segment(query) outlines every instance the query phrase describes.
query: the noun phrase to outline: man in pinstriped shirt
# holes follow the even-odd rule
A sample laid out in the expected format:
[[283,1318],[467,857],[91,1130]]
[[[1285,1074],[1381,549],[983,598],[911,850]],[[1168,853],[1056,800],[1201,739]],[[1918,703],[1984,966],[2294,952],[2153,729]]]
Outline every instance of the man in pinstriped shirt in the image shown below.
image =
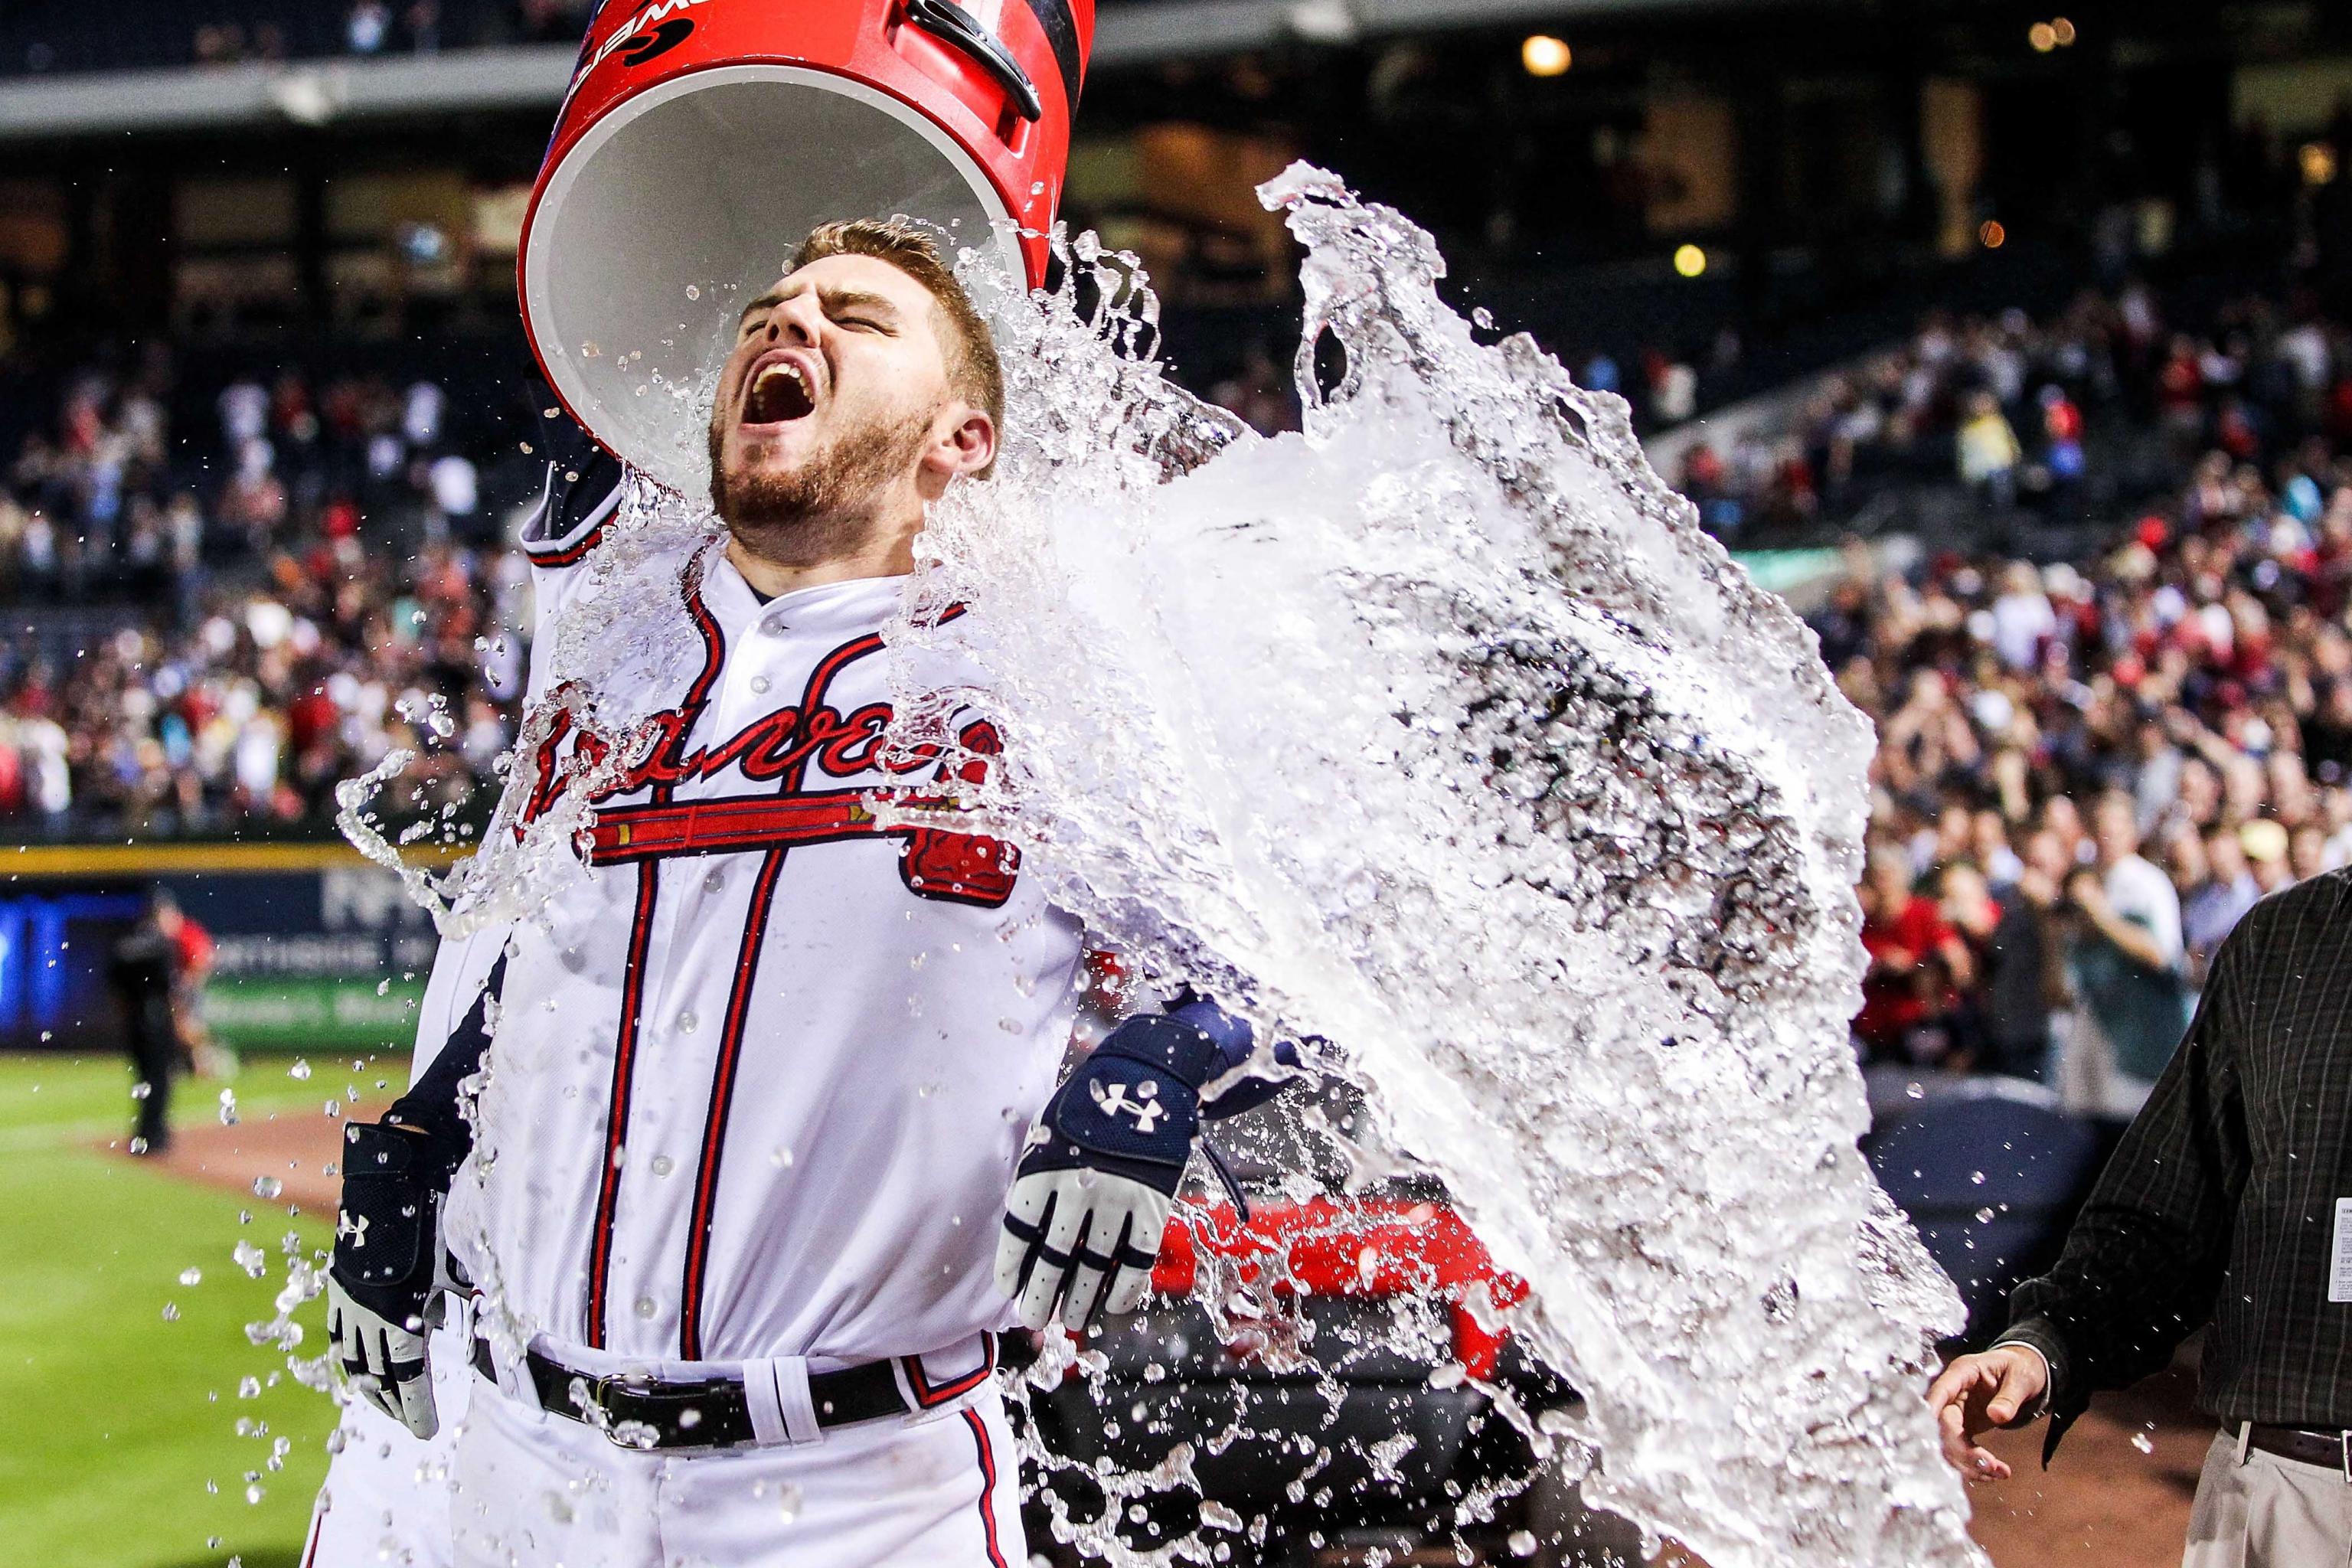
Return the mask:
[[2013,1292],[2011,1325],[1989,1352],[1956,1359],[1928,1391],[1951,1462],[1978,1479],[2005,1479],[2009,1468],[1976,1442],[1984,1431],[2052,1415],[2044,1463],[2095,1391],[2123,1387],[2165,1366],[2183,1338],[2205,1330],[2199,1406],[2222,1422],[2200,1480],[2183,1568],[2304,1568],[2352,1555],[2352,870],[2315,877],[2259,903],[2220,946],[2195,1020],[2077,1218],[2057,1265]]

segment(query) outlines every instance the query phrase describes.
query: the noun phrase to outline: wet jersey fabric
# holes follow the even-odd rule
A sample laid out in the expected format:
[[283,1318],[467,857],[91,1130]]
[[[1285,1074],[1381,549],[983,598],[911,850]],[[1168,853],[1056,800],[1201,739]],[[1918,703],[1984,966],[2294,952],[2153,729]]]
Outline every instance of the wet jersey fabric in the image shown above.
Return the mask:
[[[903,580],[868,579],[807,588],[761,604],[714,540],[689,552],[673,582],[632,584],[693,626],[699,663],[681,687],[679,670],[645,670],[646,689],[664,694],[651,743],[618,760],[556,724],[531,756],[533,811],[553,805],[570,780],[594,779],[595,809],[561,887],[511,932],[476,1157],[458,1176],[448,1212],[451,1249],[519,1340],[626,1357],[646,1368],[801,1356],[816,1368],[964,1348],[1009,1320],[990,1272],[998,1219],[1024,1137],[1053,1086],[1068,1039],[1081,932],[1020,870],[1014,848],[978,836],[889,826],[873,810],[878,795],[950,798],[962,769],[997,750],[994,730],[976,709],[950,712],[951,751],[884,756],[880,743],[895,703],[880,633],[898,609]],[[538,666],[577,577],[577,540],[534,542],[541,607]],[[599,702],[626,710],[629,698],[608,666]]]

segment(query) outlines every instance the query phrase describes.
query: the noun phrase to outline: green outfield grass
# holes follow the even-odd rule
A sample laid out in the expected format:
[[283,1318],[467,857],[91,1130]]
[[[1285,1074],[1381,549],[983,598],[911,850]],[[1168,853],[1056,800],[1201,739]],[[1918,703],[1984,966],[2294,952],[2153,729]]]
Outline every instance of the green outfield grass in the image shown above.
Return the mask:
[[[283,1374],[283,1355],[248,1343],[243,1326],[269,1318],[283,1276],[280,1239],[292,1231],[310,1250],[327,1244],[330,1216],[288,1215],[287,1205],[197,1186],[92,1146],[126,1131],[129,1074],[121,1060],[0,1057],[0,1560],[67,1568],[189,1568],[242,1558],[242,1568],[289,1568],[298,1561],[310,1500],[323,1474],[332,1405]],[[233,1084],[244,1115],[320,1104],[318,1088],[287,1079],[282,1062],[249,1066]],[[255,1281],[231,1259],[238,1240],[247,1238],[268,1254],[269,1273]],[[220,1085],[186,1085],[182,1117],[210,1116]],[[323,1346],[323,1311],[315,1300],[302,1310],[307,1354]],[[267,1468],[275,1438],[290,1443],[280,1471]],[[268,1380],[256,1398],[239,1397],[242,1379]],[[239,1436],[238,1419],[267,1425],[267,1435]],[[258,1472],[259,1503],[247,1502],[248,1472]],[[181,1283],[188,1268],[201,1269],[199,1284]]]

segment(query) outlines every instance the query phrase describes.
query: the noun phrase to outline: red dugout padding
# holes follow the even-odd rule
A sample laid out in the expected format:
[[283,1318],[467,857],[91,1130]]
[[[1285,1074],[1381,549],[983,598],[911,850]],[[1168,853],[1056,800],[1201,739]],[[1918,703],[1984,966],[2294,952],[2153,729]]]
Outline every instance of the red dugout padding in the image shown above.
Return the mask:
[[[775,279],[797,240],[821,221],[904,214],[940,226],[953,247],[998,247],[1010,272],[1034,285],[1044,278],[1046,230],[1059,205],[1073,116],[1093,35],[1093,0],[606,0],[593,22],[526,219],[518,277],[532,347],[557,395],[591,434],[623,458],[677,489],[697,493],[708,480],[702,426],[709,385],[741,305]],[[1025,233],[1000,237],[991,226],[1008,218]]]
[[1472,1378],[1492,1379],[1508,1331],[1496,1319],[1528,1295],[1525,1280],[1496,1268],[1484,1245],[1459,1215],[1444,1205],[1387,1199],[1318,1200],[1252,1204],[1250,1219],[1243,1221],[1229,1204],[1212,1205],[1203,1215],[1181,1214],[1168,1226],[1153,1274],[1154,1290],[1171,1297],[1193,1290],[1200,1252],[1203,1249],[1237,1265],[1244,1281],[1276,1263],[1276,1289],[1337,1297],[1432,1296],[1446,1303],[1452,1322],[1454,1359]]

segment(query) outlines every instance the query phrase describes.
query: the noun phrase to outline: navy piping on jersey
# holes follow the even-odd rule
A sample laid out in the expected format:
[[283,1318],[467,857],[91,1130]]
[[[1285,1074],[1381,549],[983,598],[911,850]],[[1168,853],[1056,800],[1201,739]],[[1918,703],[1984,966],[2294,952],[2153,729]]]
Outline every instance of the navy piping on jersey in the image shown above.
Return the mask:
[[[614,1228],[633,1089],[635,1060],[641,1025],[644,980],[658,896],[659,861],[641,863],[627,954],[596,1213],[592,1232],[584,1337],[591,1349],[605,1349]],[[702,598],[702,565],[708,555],[698,553],[681,574],[681,594],[704,641],[705,661],[681,706],[681,739],[691,731],[708,700],[725,657],[725,636]],[[666,784],[654,786],[654,799],[667,804],[672,787]]]

